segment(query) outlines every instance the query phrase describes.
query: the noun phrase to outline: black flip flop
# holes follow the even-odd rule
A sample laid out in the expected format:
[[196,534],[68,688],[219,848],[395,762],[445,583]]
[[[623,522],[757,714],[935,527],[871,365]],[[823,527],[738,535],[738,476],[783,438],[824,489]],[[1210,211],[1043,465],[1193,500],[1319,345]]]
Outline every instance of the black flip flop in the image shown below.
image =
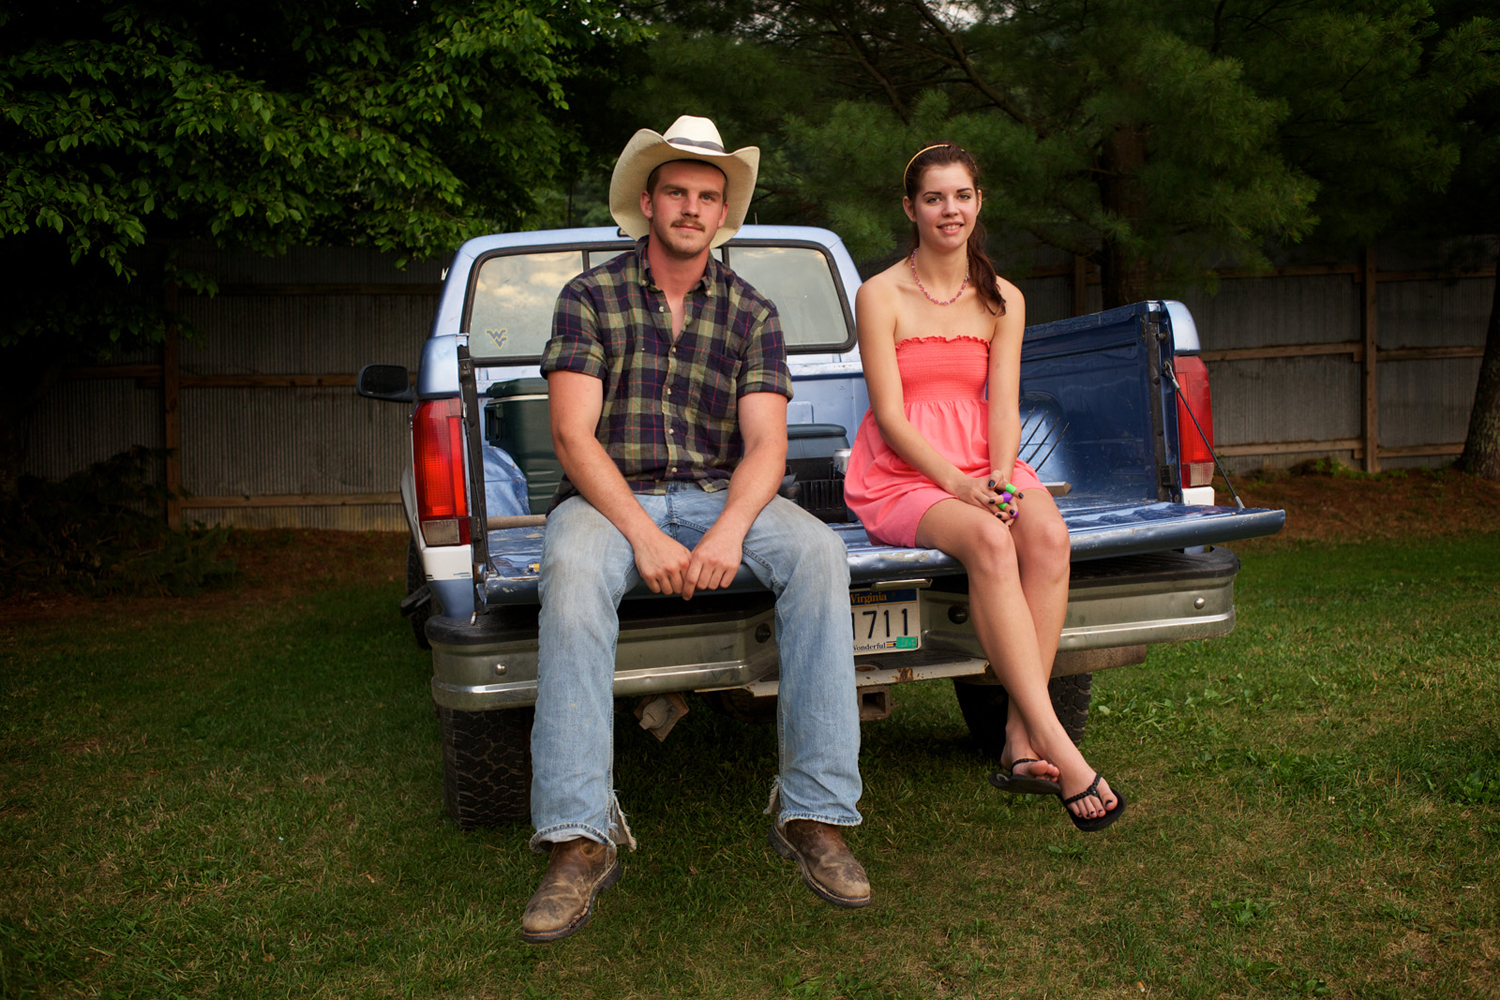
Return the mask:
[[1062,802],[1066,813],[1077,829],[1083,832],[1095,832],[1106,828],[1116,821],[1125,810],[1128,802],[1122,792],[1112,788],[1113,793],[1117,800],[1116,806],[1101,816],[1090,818],[1082,818],[1066,808],[1069,804],[1091,796],[1098,796],[1097,790],[1101,777],[1097,771],[1093,780],[1086,790],[1076,795],[1063,798],[1059,790],[1058,796]]
[[1034,758],[1020,758],[1012,762],[1010,773],[1000,772],[991,773],[988,777],[989,782],[995,787],[1005,792],[1015,794],[1054,795],[1061,797],[1061,785],[1057,782],[1026,775],[1016,775],[1013,770],[1018,764],[1042,762]]

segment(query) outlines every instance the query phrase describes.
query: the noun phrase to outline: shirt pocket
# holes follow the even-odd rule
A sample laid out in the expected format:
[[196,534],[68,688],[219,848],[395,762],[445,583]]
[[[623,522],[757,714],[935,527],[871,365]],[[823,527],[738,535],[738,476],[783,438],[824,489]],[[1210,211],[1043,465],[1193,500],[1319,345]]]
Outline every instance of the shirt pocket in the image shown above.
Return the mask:
[[700,404],[709,415],[722,418],[733,413],[738,394],[738,388],[745,365],[743,357],[720,344],[711,344],[700,354],[701,362],[697,375],[701,383]]

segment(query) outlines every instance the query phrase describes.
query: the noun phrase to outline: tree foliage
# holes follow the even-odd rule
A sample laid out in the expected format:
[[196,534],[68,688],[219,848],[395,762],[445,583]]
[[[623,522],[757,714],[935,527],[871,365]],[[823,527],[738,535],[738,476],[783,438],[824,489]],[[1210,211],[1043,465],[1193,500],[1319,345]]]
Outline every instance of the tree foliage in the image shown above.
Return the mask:
[[883,0],[854,6],[827,0],[710,0],[672,10],[685,27],[733,23],[744,46],[771,48],[789,65],[812,71],[821,87],[789,111],[787,166],[803,194],[867,257],[889,248],[904,222],[895,172],[919,144],[950,139],[973,149],[986,170],[991,222],[1093,260],[1103,269],[1107,304],[1137,299],[1169,279],[1210,275],[1217,264],[1265,265],[1267,243],[1301,240],[1317,228],[1368,237],[1414,189],[1442,186],[1458,157],[1441,124],[1471,97],[1480,76],[1486,24],[1475,19],[1440,31],[1422,0],[983,0],[940,4],[925,0]]
[[313,242],[359,242],[417,257],[448,249],[479,226],[521,223],[537,189],[555,177],[563,151],[580,140],[568,130],[567,84],[606,43],[630,35],[608,5],[587,0],[489,0],[479,3],[318,2],[222,5],[200,0],[159,3],[72,3],[0,16],[6,52],[0,71],[5,190],[0,199],[0,233],[6,238],[46,230],[64,239],[72,263],[95,257],[125,277],[133,272],[128,253],[151,236],[211,238],[265,252]]
[[443,254],[474,233],[523,225],[569,162],[589,155],[588,130],[597,102],[574,107],[573,94],[594,95],[614,72],[617,51],[642,36],[607,0],[276,0],[250,5],[194,0],[61,0],[0,8],[0,265],[16,290],[0,320],[0,348],[11,368],[32,374],[22,392],[8,396],[0,443],[0,494],[13,493],[20,447],[17,426],[63,366],[160,339],[172,318],[161,305],[166,283],[212,292],[212,277],[179,271],[170,248],[180,240],[200,240],[272,254],[296,245],[368,244],[405,260]]
[[407,259],[445,253],[474,232],[524,225],[537,195],[584,146],[568,97],[573,84],[608,70],[613,47],[640,35],[607,4],[593,0],[487,0],[477,3],[306,0],[244,6],[194,0],[130,3],[84,0],[0,14],[0,260],[29,292],[0,319],[0,347],[47,336],[49,357],[101,353],[161,336],[167,320],[158,305],[163,280],[211,292],[212,278],[176,271],[170,254],[144,252],[190,238],[273,254],[295,245],[366,244]]

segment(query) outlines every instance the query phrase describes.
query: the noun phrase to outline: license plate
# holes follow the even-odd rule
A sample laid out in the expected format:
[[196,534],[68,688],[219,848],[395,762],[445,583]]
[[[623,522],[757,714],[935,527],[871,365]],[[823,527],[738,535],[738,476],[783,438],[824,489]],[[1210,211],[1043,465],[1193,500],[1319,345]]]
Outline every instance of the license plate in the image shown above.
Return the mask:
[[916,650],[920,645],[920,607],[915,588],[888,590],[851,590],[851,618],[853,638],[853,650],[855,654]]

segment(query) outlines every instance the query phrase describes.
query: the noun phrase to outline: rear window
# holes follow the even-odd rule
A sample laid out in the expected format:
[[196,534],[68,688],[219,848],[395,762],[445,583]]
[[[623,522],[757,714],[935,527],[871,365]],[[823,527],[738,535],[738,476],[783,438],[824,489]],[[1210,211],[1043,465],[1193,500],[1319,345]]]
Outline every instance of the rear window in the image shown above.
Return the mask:
[[[539,360],[549,335],[556,300],[563,286],[583,270],[604,262],[628,248],[608,247],[530,250],[492,255],[480,260],[470,292],[468,324],[471,354],[477,359],[515,364]],[[767,246],[730,244],[715,253],[778,307],[789,351],[802,353],[846,350],[854,342],[852,317],[835,278],[835,266],[824,249],[816,245]]]
[[518,360],[539,357],[549,336],[554,306],[562,287],[586,267],[587,251],[573,250],[539,251],[492,256],[481,261],[472,290],[469,325],[471,354],[476,358]]
[[835,265],[822,247],[814,245],[772,246],[739,245],[732,243],[728,247],[729,265],[733,270],[776,304],[789,352],[836,351],[852,347],[854,336],[852,318],[835,277]]

